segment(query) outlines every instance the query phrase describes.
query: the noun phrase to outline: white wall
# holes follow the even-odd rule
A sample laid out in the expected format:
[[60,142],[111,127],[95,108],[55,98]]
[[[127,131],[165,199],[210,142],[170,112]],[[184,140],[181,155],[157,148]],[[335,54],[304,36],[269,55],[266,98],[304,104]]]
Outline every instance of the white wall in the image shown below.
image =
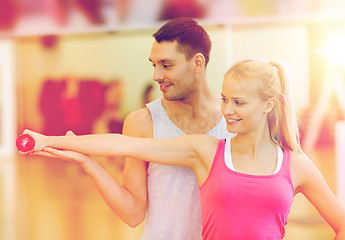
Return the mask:
[[281,62],[287,67],[290,74],[293,87],[295,102],[298,109],[303,109],[309,105],[309,46],[308,29],[306,24],[298,23],[286,23],[249,24],[241,24],[233,27],[233,48],[234,61],[249,58],[262,58]]
[[3,156],[13,155],[15,151],[16,120],[15,88],[14,67],[14,43],[10,40],[1,40],[0,43],[0,157]]

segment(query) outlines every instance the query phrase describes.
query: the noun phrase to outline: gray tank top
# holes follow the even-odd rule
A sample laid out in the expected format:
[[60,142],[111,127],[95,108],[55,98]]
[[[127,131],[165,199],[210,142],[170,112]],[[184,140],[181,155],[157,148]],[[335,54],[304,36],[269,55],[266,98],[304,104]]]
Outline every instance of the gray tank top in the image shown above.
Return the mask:
[[[182,166],[175,166],[150,163],[148,169],[147,175],[148,193],[148,206],[146,220],[143,234],[141,240],[203,240],[201,235],[202,229],[200,198],[199,188],[195,174],[191,168]],[[176,126],[169,118],[162,104],[161,98],[160,98],[146,105],[152,114],[154,138],[162,139],[166,139],[184,135],[186,134]],[[233,136],[227,131],[225,119],[223,118],[208,134],[221,139]]]

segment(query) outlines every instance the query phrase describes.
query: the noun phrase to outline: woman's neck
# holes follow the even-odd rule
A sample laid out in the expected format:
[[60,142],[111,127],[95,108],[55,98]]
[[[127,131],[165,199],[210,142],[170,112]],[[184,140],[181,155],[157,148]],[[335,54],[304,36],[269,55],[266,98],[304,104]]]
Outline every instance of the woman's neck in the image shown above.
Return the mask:
[[232,147],[233,151],[240,152],[249,156],[254,159],[258,155],[262,154],[266,154],[268,152],[274,151],[276,147],[270,136],[269,131],[268,129],[265,129],[260,132],[256,132],[241,134],[237,134],[232,140]]

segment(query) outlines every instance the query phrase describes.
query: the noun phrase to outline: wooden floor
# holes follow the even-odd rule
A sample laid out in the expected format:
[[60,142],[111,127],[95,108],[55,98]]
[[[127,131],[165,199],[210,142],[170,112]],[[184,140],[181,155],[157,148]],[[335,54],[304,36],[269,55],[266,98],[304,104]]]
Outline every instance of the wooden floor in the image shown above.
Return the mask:
[[[103,201],[90,179],[76,166],[62,161],[36,157],[17,156],[13,158],[6,158],[0,159],[0,240],[7,240],[126,240],[139,239],[143,226],[133,229],[122,223]],[[286,229],[286,235],[285,240],[324,240],[333,239],[334,235],[331,228],[323,221],[303,196],[296,196]],[[332,190],[335,191],[335,163],[333,150],[323,150],[312,156],[313,160],[325,177]],[[116,179],[121,180],[121,162],[103,160],[103,165]]]

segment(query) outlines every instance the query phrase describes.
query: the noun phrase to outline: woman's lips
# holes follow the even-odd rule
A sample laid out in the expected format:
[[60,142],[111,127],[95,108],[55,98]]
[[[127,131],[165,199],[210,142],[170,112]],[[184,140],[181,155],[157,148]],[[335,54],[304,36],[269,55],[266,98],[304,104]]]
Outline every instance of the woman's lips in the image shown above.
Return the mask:
[[242,119],[228,118],[226,119],[228,124],[233,124],[238,122],[242,120]]

